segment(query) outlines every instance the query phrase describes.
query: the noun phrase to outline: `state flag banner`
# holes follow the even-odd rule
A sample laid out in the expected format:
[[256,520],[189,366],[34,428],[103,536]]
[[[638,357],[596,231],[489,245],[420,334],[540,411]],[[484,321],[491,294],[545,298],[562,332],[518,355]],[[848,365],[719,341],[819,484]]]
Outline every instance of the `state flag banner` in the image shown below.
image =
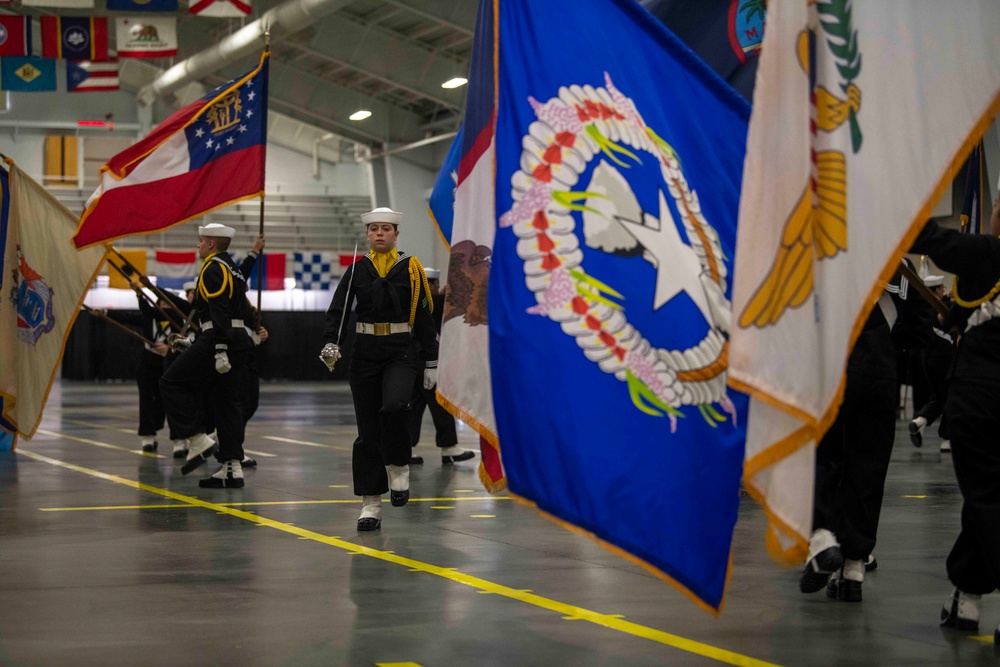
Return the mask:
[[76,246],[83,247],[133,234],[147,234],[171,227],[235,202],[263,195],[266,142],[268,52],[264,52],[256,68],[216,89],[176,112],[140,141],[112,158],[100,171],[100,184],[88,201],[74,239]]
[[78,61],[66,61],[67,92],[88,92],[111,91],[120,90],[119,65],[117,59],[104,62]]
[[94,0],[22,0],[22,6],[47,7],[65,8],[86,9],[92,9],[95,5]]
[[55,60],[35,57],[6,57],[0,59],[0,89],[19,92],[47,92],[56,90],[56,81]]
[[0,170],[0,207],[0,292],[5,300],[0,312],[0,392],[3,413],[0,425],[6,431],[10,426],[26,438],[31,438],[41,422],[44,405],[59,369],[65,343],[89,288],[100,270],[106,250],[100,247],[78,251],[68,239],[78,218],[8,159],[8,171]]
[[176,17],[131,17],[115,18],[117,54],[119,58],[151,58],[170,57],[176,55],[178,42],[177,38]]
[[350,266],[361,258],[364,254],[339,254],[339,264],[341,268],[345,268]]
[[175,251],[155,250],[155,262],[153,274],[156,278],[157,288],[181,290],[186,282],[193,281],[197,278],[200,262],[196,251]]
[[746,150],[734,281],[730,384],[751,396],[744,477],[746,491],[765,504],[769,522],[768,549],[777,560],[801,564],[807,558],[812,527],[816,446],[836,418],[845,392],[848,357],[883,289],[945,192],[949,193],[956,173],[1000,109],[1000,39],[1000,4],[993,0],[967,0],[947,3],[900,0],[861,0],[830,2],[770,0]]
[[295,252],[293,258],[293,276],[297,287],[306,290],[331,290],[333,285],[333,268],[335,260],[334,252],[309,253]]
[[138,280],[140,275],[147,275],[147,265],[148,251],[144,249],[129,249],[125,250],[119,250],[120,256],[113,253],[109,256],[106,269],[109,279],[109,288],[116,289],[131,289],[130,283],[132,279]]
[[285,289],[286,265],[286,253],[263,253],[258,259],[250,274],[249,288],[255,290],[273,291]]
[[15,56],[32,56],[32,39],[31,16],[21,16],[5,15],[0,17],[0,57]]
[[206,17],[242,17],[248,15],[252,12],[251,0],[189,0],[189,13]]
[[179,7],[178,0],[107,0],[107,9],[110,11],[133,12],[177,12]]
[[82,17],[42,16],[41,21],[42,55],[47,58],[74,60],[103,61],[108,60],[108,25],[106,17]]

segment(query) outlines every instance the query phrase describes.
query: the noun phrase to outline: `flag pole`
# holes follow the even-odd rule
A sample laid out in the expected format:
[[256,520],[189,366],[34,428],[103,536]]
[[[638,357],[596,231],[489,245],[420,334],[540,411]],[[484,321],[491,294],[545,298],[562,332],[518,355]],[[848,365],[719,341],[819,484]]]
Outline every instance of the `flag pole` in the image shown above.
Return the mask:
[[[146,281],[141,280],[146,277],[141,274],[138,269],[129,263],[124,257],[119,254],[119,258],[124,262],[124,266],[120,267],[112,262],[108,261],[108,265],[112,267],[124,278],[129,281],[130,286],[136,294],[152,307],[174,327],[180,326],[174,318],[160,306],[158,302],[151,299],[141,288],[134,285],[132,280],[136,279],[145,284]],[[180,314],[183,315],[170,300],[158,294],[158,298],[168,304]]]
[[[265,203],[265,195],[264,190],[266,167],[267,125],[267,117],[266,112],[262,121],[263,125],[262,132],[264,138],[261,165],[261,184],[259,230],[259,236],[263,237],[264,231]],[[261,316],[263,281],[263,247],[257,263],[257,282],[258,290],[254,332],[259,333],[261,322]],[[264,32],[265,47],[264,51],[265,55],[269,53],[269,43],[270,39],[269,26],[265,25]],[[266,105],[267,85],[267,79],[264,77],[265,95],[264,105]]]
[[152,347],[155,343],[128,327],[112,319],[107,315],[95,309],[91,308],[84,304],[81,304],[82,308],[91,315],[104,320],[133,337]]

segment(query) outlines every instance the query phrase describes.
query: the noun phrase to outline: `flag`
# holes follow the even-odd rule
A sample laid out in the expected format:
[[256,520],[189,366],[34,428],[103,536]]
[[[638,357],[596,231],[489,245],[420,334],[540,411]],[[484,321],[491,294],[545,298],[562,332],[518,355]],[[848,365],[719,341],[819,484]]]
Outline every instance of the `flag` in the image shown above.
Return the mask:
[[32,56],[32,45],[31,16],[26,16],[0,15],[0,57],[13,56]]
[[158,288],[181,290],[186,282],[196,280],[201,263],[195,251],[177,251],[155,250],[155,268],[156,284]]
[[654,0],[646,5],[647,9],[747,100],[751,99],[766,16],[766,0]]
[[960,217],[963,230],[976,234],[980,233],[984,220],[988,219],[990,214],[987,203],[988,195],[988,187],[986,183],[986,172],[984,142],[980,140],[970,154],[966,164],[966,179],[963,194],[963,202]]
[[459,164],[462,153],[463,132],[460,128],[451,145],[433,186],[429,201],[429,213],[446,245],[450,247],[454,216],[455,190]]
[[49,7],[84,9],[90,9],[94,8],[94,0],[22,0],[22,6]]
[[42,55],[46,58],[99,61],[108,60],[108,26],[106,17],[84,17],[42,16],[41,23]]
[[154,58],[175,56],[177,52],[177,44],[176,17],[128,17],[116,19],[116,38],[117,54],[119,58]]
[[44,92],[56,90],[55,60],[35,57],[5,57],[0,59],[0,89],[11,91],[26,92]]
[[[460,144],[456,154],[454,145],[450,155],[458,157],[457,163],[446,165],[447,175],[438,178],[438,185],[455,171],[453,221],[449,240],[451,247],[448,274],[448,288],[443,315],[437,395],[440,404],[480,434],[483,451],[479,472],[486,488],[494,492],[502,490],[507,485],[500,465],[490,377],[489,346],[486,304],[496,213],[494,202],[495,177],[493,168],[496,88],[493,62],[494,26],[492,3],[488,0],[481,0],[474,37],[476,46],[472,55],[466,109]],[[487,460],[497,463],[487,468],[482,462]]]
[[[10,206],[10,195],[8,175],[5,170],[0,169],[0,284],[4,273],[4,260],[6,253]],[[11,451],[16,447],[17,437],[17,428],[4,417],[8,413],[7,398],[0,394],[0,451]],[[0,305],[3,301],[2,292],[0,292]],[[12,402],[9,409],[13,408]]]
[[248,15],[252,12],[251,0],[189,0],[189,13],[206,17],[242,17]]
[[146,234],[162,230],[235,202],[263,194],[266,139],[268,53],[264,52],[254,70],[218,88],[173,114],[142,140],[114,157],[101,168],[101,184],[89,199],[74,240],[78,248],[132,234]]
[[297,287],[306,290],[332,290],[334,256],[332,252],[309,253],[295,252],[293,257],[294,267],[294,277]]
[[339,265],[342,269],[350,266],[363,256],[364,253],[357,254],[339,254]]
[[119,90],[119,65],[117,60],[111,60],[106,62],[66,61],[67,92],[91,92]]
[[69,240],[77,217],[16,167],[12,161],[8,160],[9,173],[0,174],[4,210],[7,214],[0,217],[0,242],[4,243],[0,271],[0,391],[3,399],[3,420],[16,428],[19,433],[30,438],[38,428],[48,393],[57,374],[66,339],[83,302],[87,290],[101,268],[105,250],[99,247],[77,252]]
[[120,256],[114,253],[109,254],[107,265],[107,271],[109,278],[109,288],[116,289],[131,289],[130,282],[132,278],[139,279],[139,274],[147,276],[147,250],[142,249],[119,250]]
[[768,549],[777,559],[801,563],[807,555],[812,513],[815,444],[834,420],[842,397],[847,356],[871,308],[961,164],[1000,108],[1000,45],[994,28],[1000,24],[1000,5],[992,0],[969,0],[959,3],[910,2],[906,0],[838,0],[812,4],[804,0],[768,1],[768,17],[747,144],[734,281],[730,384],[751,394],[744,477],[747,490],[766,505],[769,520]]
[[112,11],[135,12],[174,12],[178,11],[178,0],[107,0],[107,10]]
[[[629,0],[590,0],[583,10],[576,0],[499,0],[499,101],[495,114],[496,222],[488,289],[489,357],[497,431],[509,490],[560,521],[571,524],[678,587],[701,607],[715,613],[721,609],[731,564],[732,537],[737,515],[745,436],[746,397],[726,389],[730,280],[749,105],[642,8]],[[454,224],[458,231],[463,183],[461,168]],[[446,354],[456,341],[442,341]]]
[[[286,274],[286,253],[264,253],[256,260],[262,265],[261,269],[255,264],[250,274],[249,288],[256,290],[261,289],[266,290],[285,290],[284,282]],[[262,283],[258,281],[258,270],[261,270]]]

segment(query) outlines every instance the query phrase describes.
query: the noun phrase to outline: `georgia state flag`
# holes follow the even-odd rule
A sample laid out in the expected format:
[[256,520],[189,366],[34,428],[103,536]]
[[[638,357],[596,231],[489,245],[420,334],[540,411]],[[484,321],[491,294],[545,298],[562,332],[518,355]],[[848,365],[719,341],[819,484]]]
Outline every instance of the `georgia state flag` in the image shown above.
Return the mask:
[[88,201],[74,240],[78,248],[134,234],[148,234],[179,224],[239,200],[255,197],[263,192],[266,139],[268,53],[264,52],[256,69],[220,87],[172,115],[143,140],[115,156],[101,168],[101,184]]

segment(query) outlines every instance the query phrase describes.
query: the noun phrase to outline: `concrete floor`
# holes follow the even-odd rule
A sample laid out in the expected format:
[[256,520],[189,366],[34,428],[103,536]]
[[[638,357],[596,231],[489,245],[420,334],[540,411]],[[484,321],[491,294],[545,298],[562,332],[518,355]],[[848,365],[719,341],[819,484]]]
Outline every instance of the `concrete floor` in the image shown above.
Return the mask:
[[[475,461],[442,468],[435,452],[429,415],[418,451],[428,462],[411,472],[411,503],[402,509],[386,505],[382,531],[363,535],[354,530],[359,506],[351,491],[350,448],[355,432],[349,389],[340,383],[263,385],[260,410],[249,428],[246,447],[260,461],[242,490],[205,490],[196,485],[209,467],[183,478],[168,451],[142,456],[134,433],[137,409],[133,386],[60,383],[54,387],[41,429],[32,441],[21,441],[17,452],[0,454],[0,665],[518,665],[997,665],[1000,655],[991,638],[1000,616],[1000,596],[984,598],[981,637],[940,630],[937,614],[949,589],[943,562],[957,530],[960,498],[948,455],[941,455],[933,427],[921,450],[911,447],[901,420],[887,486],[877,554],[880,568],[865,579],[864,602],[855,605],[797,592],[798,571],[778,568],[765,554],[763,513],[753,501],[743,503],[734,541],[733,567],[726,607],[715,619],[659,579],[504,497],[489,497],[479,484]],[[459,438],[472,448],[477,437],[465,428]]]

